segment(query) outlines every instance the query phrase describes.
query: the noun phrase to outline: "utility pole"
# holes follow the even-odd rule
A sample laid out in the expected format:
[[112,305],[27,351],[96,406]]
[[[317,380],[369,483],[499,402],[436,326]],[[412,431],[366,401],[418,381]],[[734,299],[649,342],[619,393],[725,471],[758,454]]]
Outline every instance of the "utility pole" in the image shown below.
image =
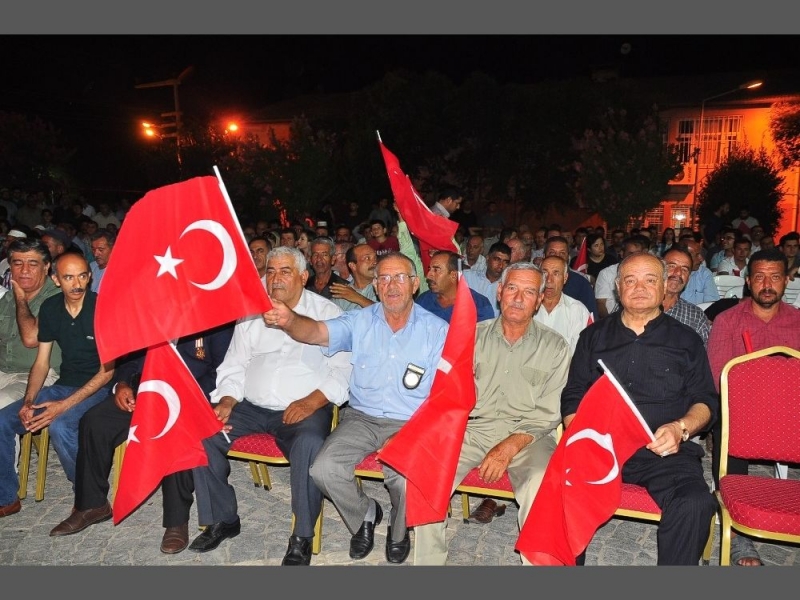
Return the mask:
[[178,87],[182,82],[193,70],[193,66],[188,66],[175,78],[161,81],[145,83],[136,85],[134,89],[141,89],[163,87],[173,87],[173,92],[174,110],[161,113],[161,117],[174,117],[174,123],[162,123],[161,127],[174,127],[174,132],[160,134],[164,138],[175,138],[176,142],[176,154],[180,176],[182,168],[181,146],[182,126],[182,112],[180,109]]

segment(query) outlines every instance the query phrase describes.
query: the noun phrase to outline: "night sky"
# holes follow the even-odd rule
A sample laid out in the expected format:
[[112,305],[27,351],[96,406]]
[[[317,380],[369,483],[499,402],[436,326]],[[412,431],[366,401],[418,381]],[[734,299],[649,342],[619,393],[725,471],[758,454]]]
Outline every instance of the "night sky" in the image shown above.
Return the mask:
[[188,67],[193,67],[178,90],[182,109],[187,113],[200,106],[233,113],[258,109],[270,103],[309,93],[355,91],[380,79],[385,73],[400,68],[440,71],[458,83],[474,71],[483,71],[502,83],[531,83],[544,80],[589,75],[594,68],[617,67],[628,77],[738,71],[753,69],[800,67],[798,36],[542,35],[436,35],[347,36],[343,35],[119,35],[109,36],[0,36],[3,79],[0,110],[33,113],[58,126],[78,149],[84,166],[100,155],[108,159],[109,150],[137,144],[138,121],[173,109],[172,88],[135,89],[135,85],[175,78]]

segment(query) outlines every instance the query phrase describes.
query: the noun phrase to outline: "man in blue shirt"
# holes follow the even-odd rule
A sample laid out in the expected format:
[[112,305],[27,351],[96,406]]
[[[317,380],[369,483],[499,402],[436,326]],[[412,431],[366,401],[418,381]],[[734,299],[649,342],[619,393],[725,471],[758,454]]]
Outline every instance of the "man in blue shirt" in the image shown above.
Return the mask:
[[714,281],[714,274],[705,266],[700,243],[692,239],[680,240],[684,243],[692,256],[693,260],[693,270],[689,277],[685,288],[680,297],[688,302],[696,305],[706,302],[713,302],[720,299],[719,292]]
[[[364,559],[374,547],[374,528],[382,521],[383,511],[377,501],[366,495],[354,480],[354,469],[366,456],[382,447],[408,420],[429,395],[448,329],[446,322],[414,303],[413,296],[420,286],[413,262],[402,253],[390,253],[379,258],[375,281],[380,302],[359,310],[349,311],[334,319],[318,321],[297,314],[279,301],[273,299],[273,309],[264,314],[265,325],[280,327],[297,341],[325,346],[329,354],[351,350],[353,368],[351,376],[349,406],[341,411],[339,424],[326,440],[311,467],[310,474],[321,491],[333,502],[351,533],[350,558]],[[384,466],[384,474],[392,505],[386,541],[386,558],[391,563],[404,563],[410,551],[410,539],[405,523],[405,479],[390,467]]]
[[[429,289],[417,297],[416,303],[449,323],[451,318],[457,294],[458,278],[458,264],[460,256],[454,252],[446,251],[438,251],[431,257],[426,279]],[[487,297],[470,288],[470,292],[476,307],[478,321],[494,318],[494,310]]]

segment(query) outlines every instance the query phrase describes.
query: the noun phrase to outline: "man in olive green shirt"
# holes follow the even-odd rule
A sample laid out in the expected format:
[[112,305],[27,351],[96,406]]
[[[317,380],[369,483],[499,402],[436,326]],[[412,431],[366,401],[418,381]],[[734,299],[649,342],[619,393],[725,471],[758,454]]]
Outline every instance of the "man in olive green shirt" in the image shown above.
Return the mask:
[[[534,264],[522,262],[510,265],[503,271],[497,293],[501,314],[497,318],[480,322],[477,326],[474,361],[477,401],[469,417],[453,486],[453,491],[472,468],[478,467],[482,480],[494,484],[507,471],[519,507],[518,520],[520,527],[524,523],[539,487],[547,465],[556,445],[555,431],[560,421],[560,394],[567,380],[570,358],[570,347],[561,335],[533,320],[533,316],[542,302],[543,273]],[[445,565],[447,557],[446,526],[445,521],[415,527],[414,565]]]
[[[22,398],[26,390],[29,372],[37,354],[38,338],[38,312],[44,300],[61,292],[48,275],[51,259],[47,246],[39,240],[28,239],[13,242],[9,247],[9,261],[11,272],[12,291],[0,297],[0,408]],[[51,366],[44,385],[52,385],[58,378],[57,371],[61,362],[60,349],[55,345],[50,362]]]

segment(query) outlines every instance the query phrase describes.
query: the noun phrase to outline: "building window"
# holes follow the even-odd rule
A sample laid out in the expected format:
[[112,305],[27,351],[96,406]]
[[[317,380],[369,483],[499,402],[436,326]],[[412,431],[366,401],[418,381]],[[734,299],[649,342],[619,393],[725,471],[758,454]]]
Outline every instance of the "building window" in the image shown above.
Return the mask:
[[691,226],[689,223],[689,216],[691,209],[691,205],[685,204],[677,204],[672,207],[671,216],[671,227],[678,233],[680,229],[685,226]]
[[688,120],[680,120],[678,124],[678,146],[682,162],[689,162],[693,148],[697,147],[700,151],[698,161],[700,165],[711,166],[716,165],[725,160],[728,156],[740,143],[742,124],[742,116],[738,115],[710,117],[703,117],[703,126],[698,136],[693,135],[700,119]]

